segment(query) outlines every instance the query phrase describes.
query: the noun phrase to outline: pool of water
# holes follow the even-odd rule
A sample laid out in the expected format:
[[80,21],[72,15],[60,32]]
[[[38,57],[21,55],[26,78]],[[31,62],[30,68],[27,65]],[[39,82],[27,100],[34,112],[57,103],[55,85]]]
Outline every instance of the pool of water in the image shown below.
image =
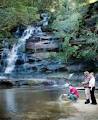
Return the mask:
[[69,112],[66,111],[71,108],[69,104],[70,103],[65,102],[61,103],[63,102],[59,101],[59,97],[62,92],[62,90],[58,89],[49,89],[43,88],[45,89],[31,88],[15,88],[11,89],[1,89],[0,92],[0,120],[59,120],[61,118],[65,118],[69,116],[70,115]]
[[[4,89],[0,89],[0,120],[60,120],[64,118],[64,119],[68,117],[73,113],[75,112],[75,108],[72,107],[69,101],[65,100],[66,101],[62,101],[59,99],[61,94],[65,91],[60,88],[56,87],[52,88],[53,87],[47,87],[47,86],[43,88],[39,87],[20,88]],[[79,91],[80,93],[81,99],[84,99],[85,102],[85,100],[84,91]],[[98,98],[98,91],[96,91],[96,94]]]

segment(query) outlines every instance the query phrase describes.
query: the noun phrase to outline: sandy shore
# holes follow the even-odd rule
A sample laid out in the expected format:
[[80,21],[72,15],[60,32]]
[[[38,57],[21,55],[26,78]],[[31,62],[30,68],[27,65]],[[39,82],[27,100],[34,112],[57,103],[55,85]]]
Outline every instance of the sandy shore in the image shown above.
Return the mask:
[[[76,103],[72,103],[72,106],[76,108],[77,110],[77,111],[74,115],[74,116],[66,118],[67,119],[58,119],[61,120],[98,120],[98,104],[96,105],[88,104],[84,104],[84,101],[86,100],[80,100],[82,99],[78,100]],[[98,99],[97,100],[98,102]]]

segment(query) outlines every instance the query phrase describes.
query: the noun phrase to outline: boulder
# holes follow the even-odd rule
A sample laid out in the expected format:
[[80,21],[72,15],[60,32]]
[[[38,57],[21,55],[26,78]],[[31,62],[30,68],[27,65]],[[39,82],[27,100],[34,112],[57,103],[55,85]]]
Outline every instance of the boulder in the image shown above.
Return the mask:
[[7,80],[1,80],[0,83],[0,88],[7,88],[15,86],[14,85],[11,81]]

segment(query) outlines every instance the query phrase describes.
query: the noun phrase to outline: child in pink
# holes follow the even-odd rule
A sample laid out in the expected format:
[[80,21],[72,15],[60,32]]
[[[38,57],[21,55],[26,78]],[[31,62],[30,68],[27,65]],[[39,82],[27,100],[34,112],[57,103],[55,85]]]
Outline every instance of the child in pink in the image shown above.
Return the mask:
[[69,85],[69,91],[68,98],[73,101],[76,101],[79,97],[79,93],[77,89],[71,85]]

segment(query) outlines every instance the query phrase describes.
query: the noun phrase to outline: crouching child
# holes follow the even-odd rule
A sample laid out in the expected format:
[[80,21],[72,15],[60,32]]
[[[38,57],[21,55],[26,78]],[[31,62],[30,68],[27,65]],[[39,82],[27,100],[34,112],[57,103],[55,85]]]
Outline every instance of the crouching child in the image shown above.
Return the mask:
[[69,93],[67,95],[69,100],[76,102],[77,101],[79,97],[79,93],[77,89],[70,84],[69,85]]

